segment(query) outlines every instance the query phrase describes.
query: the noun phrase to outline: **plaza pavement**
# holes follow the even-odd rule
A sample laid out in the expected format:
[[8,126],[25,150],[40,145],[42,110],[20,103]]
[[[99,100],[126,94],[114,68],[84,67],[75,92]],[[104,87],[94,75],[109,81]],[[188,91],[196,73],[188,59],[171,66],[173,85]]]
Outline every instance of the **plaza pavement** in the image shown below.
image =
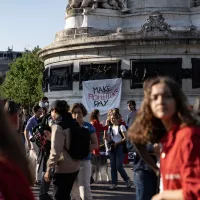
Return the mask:
[[[110,185],[111,184],[104,181],[103,181],[97,184],[92,184],[91,186],[93,199],[96,200],[135,200],[135,190],[134,186],[128,189],[125,184],[120,175],[118,174],[119,183],[118,184],[118,188],[114,190],[109,190],[108,188]],[[125,169],[129,177],[133,180],[133,172],[131,169],[131,165],[125,165]],[[39,188],[40,187],[36,186],[32,188],[32,190],[35,195],[36,199],[38,199]],[[52,195],[52,186],[49,194]],[[110,173],[110,169],[109,167],[109,171]]]

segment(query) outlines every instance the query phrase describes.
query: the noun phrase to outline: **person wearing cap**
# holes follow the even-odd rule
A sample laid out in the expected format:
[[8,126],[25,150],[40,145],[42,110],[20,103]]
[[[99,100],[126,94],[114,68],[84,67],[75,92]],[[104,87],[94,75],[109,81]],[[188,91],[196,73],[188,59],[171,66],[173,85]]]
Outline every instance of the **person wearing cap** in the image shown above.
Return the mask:
[[35,175],[36,182],[34,183],[38,184],[40,182],[42,174],[41,176],[41,172],[42,173],[40,169],[40,173],[37,173],[39,165],[37,162],[38,159],[39,149],[35,142],[31,142],[30,140],[32,137],[33,132],[32,132],[34,128],[38,125],[38,121],[40,117],[42,114],[42,110],[40,106],[39,105],[35,105],[32,110],[33,114],[33,115],[28,121],[25,128],[24,133],[26,141],[26,144],[28,148],[29,152],[30,160],[33,171],[33,172]]
[[8,114],[9,119],[15,130],[18,130],[19,128],[19,109],[20,111],[18,104],[17,104],[13,101],[10,100],[6,101],[6,102],[4,106],[4,109]]
[[[80,167],[80,161],[72,159],[68,152],[64,149],[69,149],[70,145],[70,128],[72,123],[74,123],[71,113],[68,113],[69,107],[66,101],[60,100],[53,101],[50,107],[51,117],[54,122],[51,128],[51,149],[49,159],[47,163],[47,168],[46,172],[44,176],[45,181],[50,182],[52,174],[52,170],[54,170],[53,183],[53,199],[56,200],[71,200],[70,194],[72,189],[73,184],[78,174]],[[59,125],[55,122],[62,122],[66,125],[64,129]],[[44,133],[47,134],[48,130]]]
[[39,105],[41,108],[45,108],[48,109],[49,107],[49,102],[47,97],[43,97],[41,101],[40,100]]

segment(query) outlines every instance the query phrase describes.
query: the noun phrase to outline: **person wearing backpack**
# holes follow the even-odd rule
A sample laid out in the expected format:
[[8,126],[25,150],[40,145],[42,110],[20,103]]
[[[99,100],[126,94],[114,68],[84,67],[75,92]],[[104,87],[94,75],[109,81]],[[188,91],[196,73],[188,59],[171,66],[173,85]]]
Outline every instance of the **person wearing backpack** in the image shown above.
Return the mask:
[[126,142],[126,130],[125,126],[120,124],[121,117],[116,113],[111,113],[110,118],[112,124],[113,125],[109,126],[107,133],[108,137],[108,143],[111,148],[110,149],[109,154],[111,165],[111,174],[112,184],[109,189],[111,189],[112,190],[117,188],[117,172],[119,172],[121,176],[126,183],[127,187],[130,188],[132,183],[126,172],[123,167],[124,156],[125,152]]
[[47,163],[47,168],[46,172],[44,176],[45,181],[49,182],[53,177],[53,200],[71,200],[70,194],[74,182],[78,174],[80,166],[80,161],[73,159],[67,149],[70,149],[71,137],[71,132],[70,130],[71,126],[74,122],[71,115],[68,111],[69,107],[66,101],[58,100],[51,103],[50,109],[51,113],[51,117],[53,120],[53,124],[51,128],[51,149],[49,159]]
[[87,115],[87,111],[83,104],[81,103],[77,103],[73,104],[70,110],[72,114],[72,117],[77,121],[80,126],[88,129],[90,133],[90,141],[91,139],[90,146],[90,152],[88,156],[85,159],[81,160],[81,165],[79,173],[77,179],[74,184],[71,194],[71,196],[72,200],[81,200],[79,199],[86,200],[92,200],[91,190],[90,186],[91,168],[91,152],[96,149],[98,148],[98,142],[96,134],[96,131],[93,125],[88,122],[85,122],[83,118]]

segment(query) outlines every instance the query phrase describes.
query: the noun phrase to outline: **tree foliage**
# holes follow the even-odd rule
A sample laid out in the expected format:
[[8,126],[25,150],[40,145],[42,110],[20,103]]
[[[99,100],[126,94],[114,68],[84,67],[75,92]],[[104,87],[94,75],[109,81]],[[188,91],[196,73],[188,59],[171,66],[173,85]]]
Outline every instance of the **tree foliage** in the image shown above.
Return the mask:
[[43,63],[39,60],[37,53],[40,50],[39,47],[35,47],[33,51],[28,51],[23,54],[21,58],[18,58],[11,63],[10,64],[10,69],[7,73],[6,78],[4,82],[1,87],[1,91],[3,95],[3,97],[14,100],[15,101],[23,105],[33,105],[34,103],[39,101],[43,95],[42,88],[42,79],[44,67]]

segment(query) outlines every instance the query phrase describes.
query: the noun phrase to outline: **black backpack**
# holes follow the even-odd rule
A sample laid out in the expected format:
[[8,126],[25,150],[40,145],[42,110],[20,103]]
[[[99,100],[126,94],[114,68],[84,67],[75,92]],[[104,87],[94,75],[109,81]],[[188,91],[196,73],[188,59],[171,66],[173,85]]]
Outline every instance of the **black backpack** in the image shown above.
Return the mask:
[[90,151],[90,143],[91,139],[90,137],[91,135],[88,129],[80,126],[78,123],[68,116],[68,120],[64,117],[59,121],[56,122],[57,125],[61,126],[63,130],[69,128],[70,128],[70,139],[71,139],[70,143],[70,147],[68,150],[65,146],[64,148],[69,154],[73,160],[82,160],[86,158],[89,155]]
[[[127,144],[126,145],[126,140],[122,143],[123,147],[123,151],[124,153],[128,153]],[[120,128],[121,126],[121,124],[119,124],[118,127],[118,131],[122,139],[124,138]],[[114,137],[113,130],[112,131],[112,126],[110,126],[110,132],[113,137]]]

